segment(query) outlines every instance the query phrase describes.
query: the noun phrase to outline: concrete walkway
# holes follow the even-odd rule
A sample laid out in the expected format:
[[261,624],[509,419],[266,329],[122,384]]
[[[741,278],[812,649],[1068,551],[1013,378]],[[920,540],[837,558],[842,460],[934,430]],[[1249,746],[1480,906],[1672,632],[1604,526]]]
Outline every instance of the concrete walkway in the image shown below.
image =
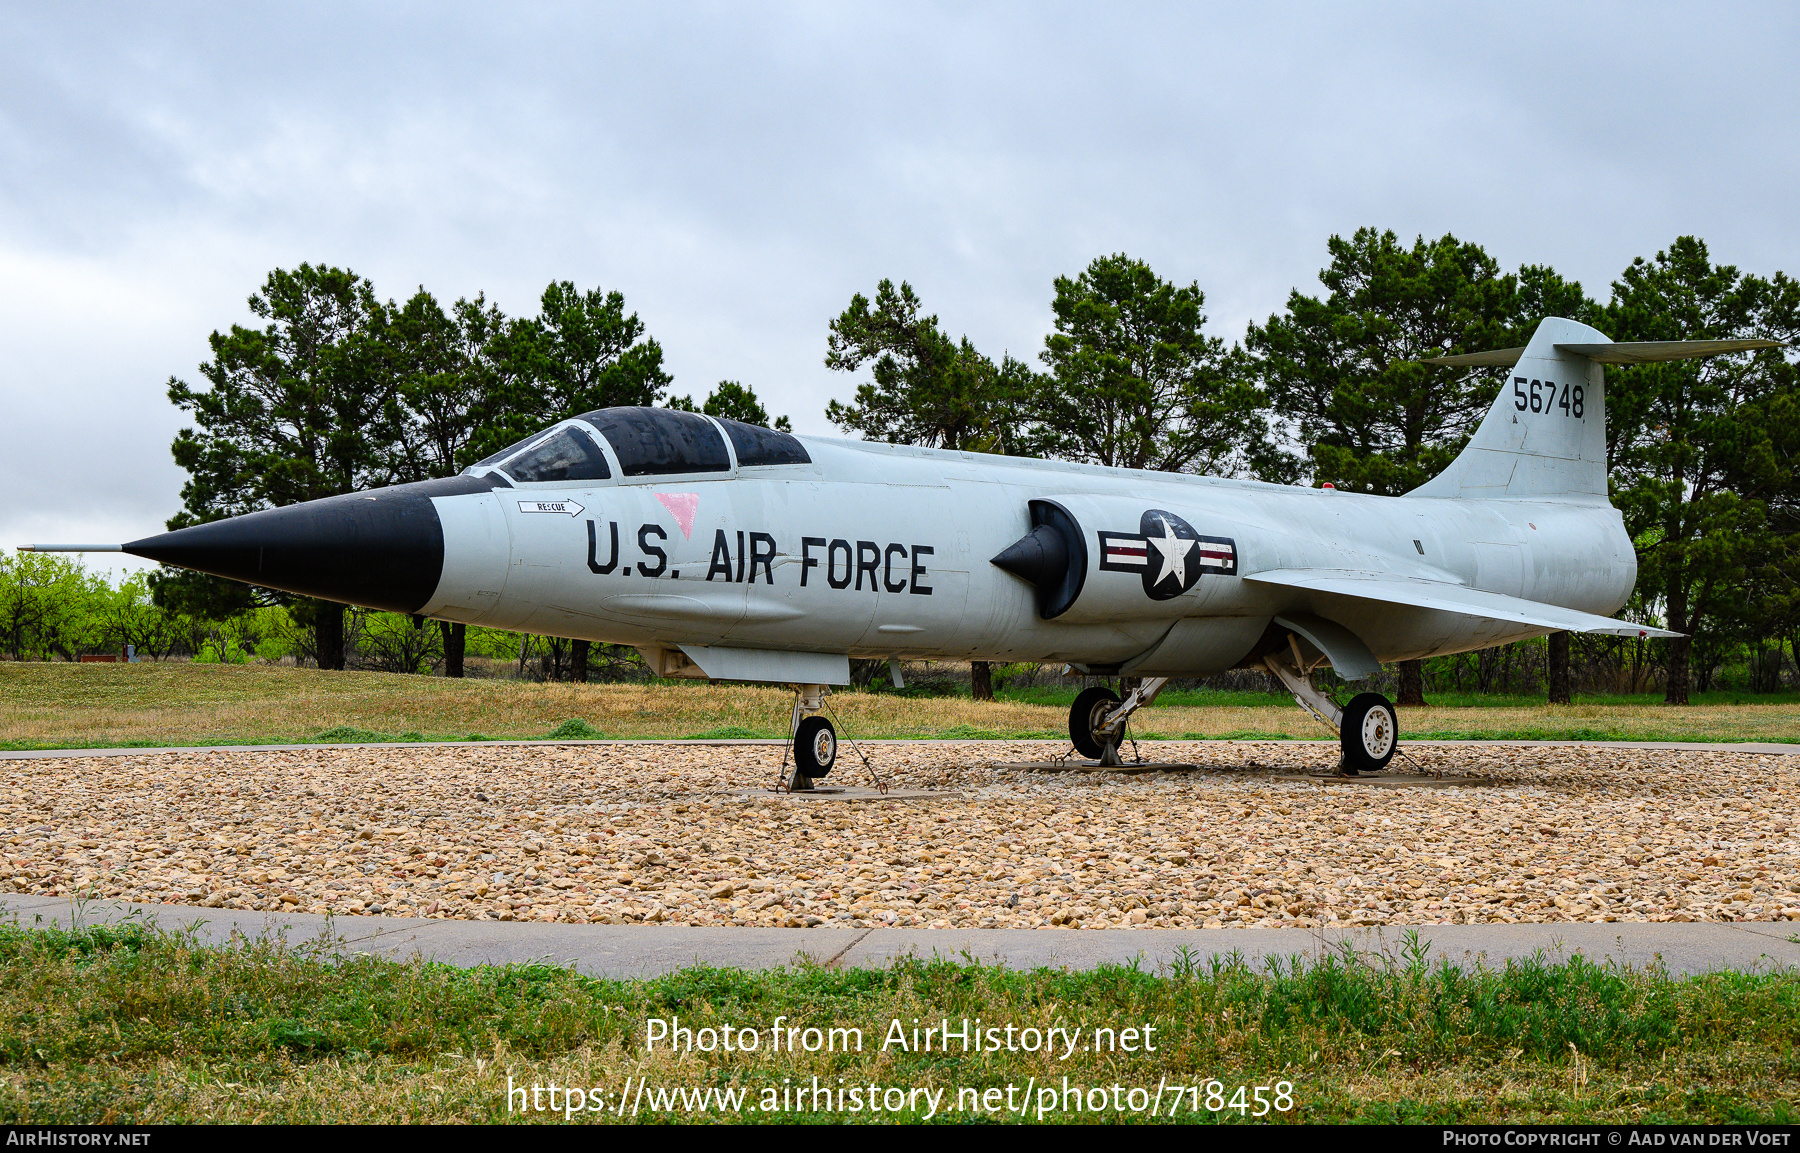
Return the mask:
[[[328,743],[90,748],[0,751],[0,760],[127,756],[167,753],[314,751],[324,749],[393,749],[426,748],[450,749],[495,746],[570,745],[781,746],[787,742],[778,739],[735,738],[727,739],[666,739],[518,740],[422,742]],[[1642,750],[1669,750],[1785,754],[1800,754],[1800,743],[1743,742],[1739,743],[1555,740],[1402,740],[1402,746],[1473,745],[1566,747],[1571,746]],[[911,739],[861,739],[858,744],[873,745],[932,743],[940,738]],[[1266,744],[1276,738],[1264,740],[1172,740],[1181,744]],[[1015,744],[1030,740],[1049,741],[1053,738],[1025,738],[979,742],[948,739],[941,743],[976,743]],[[1337,745],[1335,740],[1288,740],[1280,743],[1300,745]],[[1166,742],[1159,739],[1140,739],[1140,743],[1150,748]]]
[[1202,962],[1236,953],[1257,968],[1268,958],[1315,958],[1346,946],[1375,958],[1402,959],[1410,932],[1429,945],[1430,958],[1497,966],[1512,958],[1582,956],[1639,967],[1660,961],[1675,976],[1723,970],[1762,971],[1800,967],[1800,923],[1626,923],[1381,927],[1316,931],[1299,929],[1138,930],[959,930],[833,928],[787,929],[548,924],[264,913],[106,901],[75,904],[65,897],[0,897],[0,917],[29,928],[118,922],[137,917],[174,931],[191,929],[203,943],[224,944],[237,937],[284,939],[290,946],[318,942],[333,952],[372,954],[405,961],[416,956],[460,966],[541,961],[600,976],[645,978],[701,964],[748,969],[771,969],[808,962],[840,967],[877,968],[906,955],[975,960],[1021,970],[1048,967],[1084,969],[1136,960],[1150,972],[1165,972],[1186,953]]

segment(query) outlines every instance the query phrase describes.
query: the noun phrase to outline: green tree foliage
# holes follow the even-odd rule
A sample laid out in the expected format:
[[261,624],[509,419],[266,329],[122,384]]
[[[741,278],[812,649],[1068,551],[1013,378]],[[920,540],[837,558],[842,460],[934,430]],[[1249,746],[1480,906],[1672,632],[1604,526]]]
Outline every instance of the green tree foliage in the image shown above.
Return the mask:
[[1042,451],[1041,431],[1029,415],[1038,380],[1027,366],[1006,354],[998,365],[978,352],[965,335],[958,343],[941,330],[936,316],[920,316],[921,303],[909,284],[881,280],[873,302],[858,292],[846,310],[830,323],[826,367],[852,373],[868,364],[873,380],[858,385],[852,405],[831,401],[825,415],[840,428],[874,441],[1006,454],[1035,455]]
[[[1353,491],[1399,496],[1436,475],[1455,458],[1492,402],[1499,383],[1493,372],[1461,374],[1419,364],[1419,358],[1504,347],[1514,342],[1523,326],[1519,277],[1503,273],[1480,246],[1447,236],[1403,247],[1394,233],[1362,228],[1348,240],[1334,235],[1327,243],[1332,262],[1319,275],[1329,294],[1323,299],[1292,292],[1285,314],[1250,327],[1245,343],[1251,370],[1266,390],[1275,417],[1308,458],[1314,478]],[[1555,306],[1563,316],[1579,309],[1581,289],[1538,267],[1529,276],[1537,307]]]
[[108,590],[105,580],[87,572],[78,559],[50,554],[20,553],[0,556],[0,643],[14,660],[47,659],[54,655],[71,660],[105,640],[104,627],[96,612]]
[[293,273],[277,269],[248,301],[251,313],[266,324],[256,329],[237,326],[209,338],[213,358],[199,367],[210,388],[198,391],[176,377],[169,380],[170,401],[193,415],[198,429],[182,429],[171,448],[178,463],[191,474],[181,493],[186,512],[194,520],[205,520],[346,493],[391,482],[399,466],[391,450],[400,420],[397,393],[379,338],[381,312],[370,283],[349,271],[303,264]]
[[[1667,628],[1693,636],[1669,642],[1666,700],[1687,704],[1696,643],[1716,662],[1720,641],[1736,632],[1794,619],[1799,492],[1793,466],[1800,451],[1800,395],[1796,394],[1795,367],[1781,349],[1608,370],[1607,399],[1613,496],[1639,546],[1639,588],[1660,597]],[[1615,284],[1605,323],[1615,340],[1680,340],[1761,337],[1792,343],[1800,336],[1800,285],[1781,273],[1767,280],[1712,263],[1703,241],[1683,236],[1652,260],[1636,259]]]
[[[210,388],[200,391],[173,377],[168,384],[170,401],[193,415],[197,428],[182,428],[172,446],[174,458],[190,475],[182,491],[184,511],[170,521],[170,528],[389,484],[399,477],[403,459],[392,451],[402,420],[395,377],[381,335],[383,315],[370,283],[348,270],[303,264],[295,271],[276,270],[247,303],[262,328],[236,326],[209,338],[213,358],[199,366]],[[342,668],[342,606],[321,606],[315,611],[320,667]],[[206,588],[215,592],[214,614],[230,607],[229,585],[186,576],[183,597],[197,607]]]
[[112,647],[119,648],[130,646],[140,655],[158,661],[170,651],[176,640],[175,615],[154,603],[146,573],[135,573],[122,581],[117,588],[106,587],[98,607],[104,628]]
[[593,289],[581,292],[570,281],[554,282],[544,290],[538,317],[511,321],[485,345],[496,375],[493,385],[498,402],[470,450],[476,456],[486,455],[568,416],[605,407],[653,405],[664,396],[673,378],[662,369],[663,350],[634,313],[626,315],[624,294]]
[[[190,570],[165,566],[149,574],[147,580],[155,607],[170,613],[203,619],[224,620],[262,604],[272,602],[275,597],[238,582]],[[198,519],[179,514],[169,522],[171,528],[181,527]]]
[[444,660],[442,631],[398,614],[369,612],[361,614],[359,646],[364,667],[395,673],[428,673]]
[[674,397],[669,403],[670,408],[692,412],[701,412],[707,415],[790,432],[792,427],[787,415],[779,416],[771,423],[766,409],[751,388],[735,381],[723,380],[708,396],[703,404],[697,408],[691,396]]
[[381,330],[401,409],[398,476],[407,481],[453,476],[476,460],[474,445],[504,406],[501,385],[505,377],[491,349],[507,331],[507,318],[480,294],[473,300],[459,299],[448,314],[423,287],[401,307],[390,305],[384,310]]
[[1196,283],[1183,288],[1159,279],[1145,262],[1117,254],[1096,259],[1076,278],[1057,278],[1052,306],[1055,328],[1041,357],[1051,374],[1035,405],[1045,424],[1056,430],[1055,453],[1066,458],[1128,468],[1227,476],[1270,467],[1264,399],[1255,384],[1230,372],[1222,339],[1204,336],[1204,295]]
[[1516,274],[1517,296],[1514,303],[1512,334],[1507,338],[1509,346],[1521,346],[1526,344],[1540,321],[1547,317],[1561,317],[1603,329],[1607,323],[1604,308],[1587,294],[1579,282],[1567,280],[1547,265],[1525,265]]

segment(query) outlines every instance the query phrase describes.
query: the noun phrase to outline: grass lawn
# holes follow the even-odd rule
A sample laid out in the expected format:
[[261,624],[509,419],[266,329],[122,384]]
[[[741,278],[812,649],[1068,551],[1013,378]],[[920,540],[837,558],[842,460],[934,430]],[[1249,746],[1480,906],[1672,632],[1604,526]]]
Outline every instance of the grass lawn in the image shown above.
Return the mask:
[[[263,665],[0,663],[0,749],[381,740],[447,740],[599,736],[631,738],[784,736],[791,694],[769,687],[691,683],[636,685],[537,684],[510,680],[463,680],[366,672],[325,672]],[[1757,741],[1800,741],[1800,702],[1786,696],[1737,700],[1675,708],[1644,698],[1614,698],[1557,707],[1505,698],[1477,705],[1481,698],[1436,697],[1433,707],[1401,711],[1402,735],[1415,738],[1465,738]],[[838,693],[829,701],[843,732],[868,738],[1066,738],[1069,689],[1030,691],[993,702],[884,693]],[[1168,695],[1134,717],[1132,731],[1138,738],[1322,738],[1327,733],[1287,700],[1273,695],[1185,693]]]
[[[321,955],[260,944],[217,950],[131,924],[66,932],[0,927],[0,1122],[123,1124],[215,1122],[678,1121],[1243,1121],[1262,1090],[1268,1122],[1565,1123],[1795,1123],[1800,1117],[1800,974],[1720,974],[1684,980],[1573,961],[1515,963],[1502,970],[1433,969],[1406,955],[1375,963],[1342,958],[1260,972],[1211,958],[1159,975],[1129,967],[1017,973],[967,963],[908,961],[880,970],[749,972],[700,968],[646,981],[597,980],[547,965],[468,969]],[[996,1050],[915,1049],[912,1029],[979,1018]],[[647,1021],[713,1031],[711,1053],[648,1047]],[[1026,1052],[1027,1029],[1060,1030],[1057,1053]],[[798,1051],[772,1051],[771,1028],[780,1017]],[[583,1089],[552,1100],[516,1091],[551,1084]],[[815,1080],[831,1097],[782,1097]],[[738,1044],[725,1053],[717,1030],[729,1024]]]

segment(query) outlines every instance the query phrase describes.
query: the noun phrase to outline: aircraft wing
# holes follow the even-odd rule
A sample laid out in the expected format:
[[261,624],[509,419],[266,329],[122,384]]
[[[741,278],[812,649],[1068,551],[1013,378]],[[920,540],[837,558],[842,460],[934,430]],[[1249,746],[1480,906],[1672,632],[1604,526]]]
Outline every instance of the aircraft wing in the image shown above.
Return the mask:
[[1245,574],[1246,580],[1459,614],[1560,630],[1631,637],[1675,638],[1683,634],[1502,594],[1481,591],[1444,582],[1354,570],[1329,570],[1287,569]]

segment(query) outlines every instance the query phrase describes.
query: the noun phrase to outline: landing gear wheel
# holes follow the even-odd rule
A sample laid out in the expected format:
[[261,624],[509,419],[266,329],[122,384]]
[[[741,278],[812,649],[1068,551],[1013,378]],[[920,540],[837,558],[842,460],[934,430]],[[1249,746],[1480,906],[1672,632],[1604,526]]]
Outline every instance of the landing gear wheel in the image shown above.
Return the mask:
[[1363,693],[1355,697],[1343,711],[1340,729],[1344,772],[1348,775],[1379,772],[1387,766],[1397,750],[1397,718],[1394,707],[1388,699],[1377,693]]
[[815,715],[802,720],[796,730],[794,749],[796,766],[795,775],[808,778],[821,778],[827,775],[835,763],[838,749],[834,728],[827,718]]
[[[1109,713],[1118,705],[1120,699],[1111,689],[1097,686],[1088,688],[1079,694],[1071,708],[1070,721],[1070,738],[1077,751],[1085,757],[1097,760],[1103,758],[1105,743],[1096,731]],[[1124,741],[1124,728],[1120,727],[1112,741],[1115,747]]]

